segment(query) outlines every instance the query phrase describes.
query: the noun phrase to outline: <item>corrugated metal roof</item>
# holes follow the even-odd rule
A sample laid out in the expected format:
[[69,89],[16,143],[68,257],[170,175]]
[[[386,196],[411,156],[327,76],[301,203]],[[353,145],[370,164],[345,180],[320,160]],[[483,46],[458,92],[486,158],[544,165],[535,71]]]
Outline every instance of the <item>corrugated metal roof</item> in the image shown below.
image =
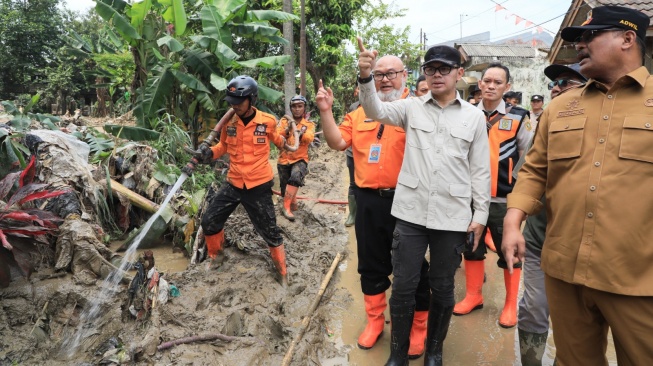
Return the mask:
[[644,13],[651,18],[653,18],[653,1],[647,0],[596,0],[592,1],[588,1],[593,7],[605,5],[615,5],[622,6],[642,11]]
[[531,46],[519,45],[502,45],[480,44],[461,44],[460,46],[466,55],[473,58],[482,57],[513,58],[533,58],[537,57],[537,50]]

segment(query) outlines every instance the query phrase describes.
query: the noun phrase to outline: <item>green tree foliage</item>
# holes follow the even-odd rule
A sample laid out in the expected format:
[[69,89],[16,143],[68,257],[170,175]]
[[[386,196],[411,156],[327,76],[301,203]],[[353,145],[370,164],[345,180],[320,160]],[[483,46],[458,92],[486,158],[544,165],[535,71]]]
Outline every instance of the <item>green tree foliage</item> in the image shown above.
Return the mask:
[[55,58],[56,52],[63,44],[60,37],[63,31],[63,17],[57,6],[60,0],[0,0],[0,99],[13,99],[15,95],[33,92],[36,84],[43,81],[43,70],[47,67],[55,67],[51,64]]

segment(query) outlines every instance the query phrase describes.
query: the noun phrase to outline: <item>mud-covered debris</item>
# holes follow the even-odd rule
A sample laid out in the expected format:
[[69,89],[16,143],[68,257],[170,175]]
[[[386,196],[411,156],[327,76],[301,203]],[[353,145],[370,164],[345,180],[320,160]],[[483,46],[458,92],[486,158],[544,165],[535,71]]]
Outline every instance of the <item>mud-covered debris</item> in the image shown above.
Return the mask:
[[114,255],[97,237],[98,232],[97,226],[86,222],[80,218],[74,215],[70,215],[60,227],[59,236],[56,243],[56,253],[55,270],[71,270],[74,275],[85,270],[90,271],[100,278],[105,279],[113,270],[118,270],[110,261]]

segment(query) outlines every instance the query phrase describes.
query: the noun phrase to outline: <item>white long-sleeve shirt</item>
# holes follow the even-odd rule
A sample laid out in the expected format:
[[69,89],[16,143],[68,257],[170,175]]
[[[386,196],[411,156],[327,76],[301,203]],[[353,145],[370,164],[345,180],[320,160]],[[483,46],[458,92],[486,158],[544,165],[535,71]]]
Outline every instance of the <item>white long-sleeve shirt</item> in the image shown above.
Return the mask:
[[466,231],[471,221],[485,225],[488,219],[491,180],[490,169],[490,156],[485,117],[479,109],[464,101],[456,93],[456,100],[446,106],[440,106],[431,96],[430,92],[422,97],[403,99],[392,102],[380,102],[373,82],[360,84],[359,100],[368,117],[382,123],[402,127],[406,132],[406,145],[403,164],[399,175],[391,213],[399,219],[436,230]]

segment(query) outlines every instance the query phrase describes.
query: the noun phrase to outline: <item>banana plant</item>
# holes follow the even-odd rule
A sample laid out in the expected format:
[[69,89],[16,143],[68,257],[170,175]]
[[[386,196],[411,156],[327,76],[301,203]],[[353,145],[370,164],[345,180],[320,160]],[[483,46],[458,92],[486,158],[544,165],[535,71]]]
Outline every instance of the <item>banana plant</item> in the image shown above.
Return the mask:
[[[144,0],[130,5],[122,0],[97,0],[96,9],[99,15],[112,26],[125,43],[130,44],[137,72],[131,85],[137,88],[134,113],[141,127],[151,128],[150,120],[164,109],[187,121],[196,119],[198,109],[214,114],[220,110],[220,103],[229,79],[250,68],[277,68],[289,60],[288,56],[269,56],[244,61],[233,49],[234,42],[240,39],[251,39],[258,42],[277,43],[286,43],[279,30],[270,23],[299,19],[294,15],[278,11],[262,10],[249,10],[247,0],[198,0],[191,11],[187,13],[182,0]],[[261,85],[260,99],[270,101],[278,100],[283,94]]]

